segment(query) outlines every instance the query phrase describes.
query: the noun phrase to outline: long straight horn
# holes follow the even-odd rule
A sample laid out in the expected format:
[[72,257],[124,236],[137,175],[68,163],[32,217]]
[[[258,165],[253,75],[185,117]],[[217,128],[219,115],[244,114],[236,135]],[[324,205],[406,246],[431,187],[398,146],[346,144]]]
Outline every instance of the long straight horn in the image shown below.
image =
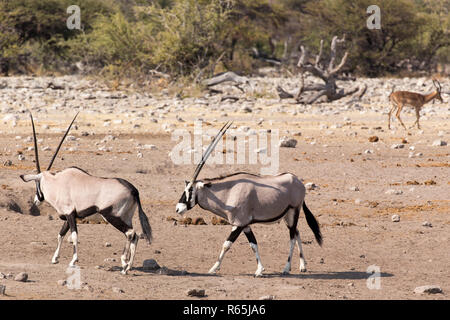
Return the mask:
[[39,161],[38,151],[36,134],[35,129],[35,127],[32,115],[30,111],[30,115],[32,126],[33,134],[34,148],[35,156],[36,168],[38,173],[42,173],[41,172]]
[[65,133],[60,142],[53,156],[47,169],[48,172],[50,170],[55,159],[61,147],[63,142],[71,128],[71,127],[79,113],[78,111],[77,113],[73,119]]
[[195,181],[204,165],[206,162],[209,156],[214,149],[217,144],[228,129],[231,126],[232,122],[227,122],[221,129],[210,144],[204,153],[201,160],[196,169],[192,178],[192,182]]

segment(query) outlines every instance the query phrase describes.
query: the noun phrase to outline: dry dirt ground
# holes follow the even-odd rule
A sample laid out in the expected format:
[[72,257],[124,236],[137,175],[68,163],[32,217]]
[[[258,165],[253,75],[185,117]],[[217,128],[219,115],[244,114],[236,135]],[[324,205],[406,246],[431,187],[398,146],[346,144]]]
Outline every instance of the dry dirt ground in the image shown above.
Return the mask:
[[[227,254],[217,276],[206,273],[216,260],[222,245],[231,230],[230,225],[211,225],[212,214],[197,207],[187,213],[188,218],[202,217],[208,225],[175,225],[168,217],[176,217],[175,206],[184,188],[184,180],[189,179],[195,165],[174,165],[168,155],[176,143],[169,134],[161,130],[161,123],[148,123],[143,117],[140,128],[132,129],[128,122],[107,127],[100,125],[104,119],[121,119],[121,114],[95,115],[81,113],[71,135],[80,140],[67,140],[54,167],[55,171],[71,166],[78,166],[97,176],[125,178],[137,187],[154,232],[154,242],[149,246],[142,239],[138,245],[134,267],[128,276],[120,275],[120,257],[126,238],[109,224],[79,224],[79,261],[82,289],[76,291],[56,282],[67,278],[66,270],[72,254],[72,245],[64,240],[59,265],[50,264],[62,222],[47,204],[41,205],[39,217],[28,214],[35,187],[20,180],[18,175],[34,170],[33,151],[26,150],[33,143],[25,138],[31,136],[31,127],[26,117],[22,117],[15,127],[0,123],[0,272],[5,275],[26,272],[29,276],[28,282],[18,282],[9,278],[0,280],[0,284],[6,286],[6,293],[1,299],[190,299],[185,291],[195,288],[206,290],[207,299],[256,299],[265,295],[273,295],[277,299],[450,299],[450,191],[449,146],[430,146],[435,139],[449,140],[448,104],[443,104],[439,113],[422,121],[423,131],[398,129],[391,131],[386,130],[386,115],[370,112],[349,112],[325,116],[308,113],[294,115],[281,113],[272,117],[273,123],[256,124],[259,117],[271,118],[263,112],[257,116],[251,114],[230,114],[225,117],[207,112],[202,118],[214,124],[206,128],[217,128],[227,119],[234,119],[238,126],[245,125],[255,129],[267,128],[280,129],[280,137],[289,130],[289,136],[299,140],[296,148],[280,148],[280,172],[292,172],[306,182],[313,182],[318,188],[307,191],[306,202],[320,224],[324,240],[322,248],[317,245],[302,212],[299,224],[308,271],[300,274],[298,252],[296,248],[291,275],[282,275],[289,248],[289,234],[284,222],[252,227],[258,242],[265,273],[264,277],[255,279],[256,261],[245,236],[241,235]],[[37,127],[41,141],[40,147],[49,146],[53,149],[62,135],[45,130],[44,126],[64,128],[74,113],[70,110],[66,113],[50,113],[39,116]],[[206,165],[200,177],[210,177],[240,171],[259,173],[260,165]],[[143,260],[152,258],[174,274],[146,273],[142,268]],[[381,272],[380,289],[368,289],[369,266],[377,266]],[[414,293],[415,288],[423,285],[439,285],[444,293],[420,295]],[[136,143],[156,145],[157,150],[141,149],[142,158],[137,157]],[[40,151],[42,167],[46,166],[53,151]],[[190,128],[197,111],[191,109],[192,117],[184,116],[186,123],[177,126]],[[404,113],[403,120],[408,126],[415,120],[412,113]],[[98,144],[108,135],[114,135],[117,139]],[[402,149],[391,149],[392,144],[404,144]],[[369,136],[378,136],[379,142],[369,142]],[[400,222],[391,222],[394,214],[400,215]],[[18,161],[19,150],[23,152],[26,160]],[[113,148],[109,152],[98,149],[105,145]],[[137,213],[133,224],[140,231]],[[391,189],[403,192],[399,194],[386,194]],[[113,286],[122,289],[121,294],[112,290]],[[82,137],[82,131],[96,132]],[[425,221],[431,223],[431,227],[422,226]],[[5,165],[6,160],[11,160],[13,165]]]

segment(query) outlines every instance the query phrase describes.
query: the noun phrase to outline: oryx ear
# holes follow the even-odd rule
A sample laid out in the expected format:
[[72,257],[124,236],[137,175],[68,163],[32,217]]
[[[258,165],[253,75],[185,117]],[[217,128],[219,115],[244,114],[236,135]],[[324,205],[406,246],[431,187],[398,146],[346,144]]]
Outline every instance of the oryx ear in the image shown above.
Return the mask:
[[33,181],[41,179],[39,175],[29,174],[27,175],[20,175],[20,178],[25,182]]
[[197,186],[197,188],[201,189],[205,187],[209,187],[211,186],[211,182],[209,182],[205,183],[200,181],[201,182],[198,182],[196,186]]
[[189,183],[190,182],[185,180],[185,185],[186,187]]

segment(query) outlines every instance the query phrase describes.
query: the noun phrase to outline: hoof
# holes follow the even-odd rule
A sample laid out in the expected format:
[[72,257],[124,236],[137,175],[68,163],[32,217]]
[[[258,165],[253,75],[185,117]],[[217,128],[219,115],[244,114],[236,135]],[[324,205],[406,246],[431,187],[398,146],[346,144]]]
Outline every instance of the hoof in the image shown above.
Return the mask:
[[59,262],[59,260],[57,259],[52,259],[51,263],[54,264],[58,264]]
[[307,271],[307,269],[305,268],[301,268],[300,271],[301,272],[303,273]]

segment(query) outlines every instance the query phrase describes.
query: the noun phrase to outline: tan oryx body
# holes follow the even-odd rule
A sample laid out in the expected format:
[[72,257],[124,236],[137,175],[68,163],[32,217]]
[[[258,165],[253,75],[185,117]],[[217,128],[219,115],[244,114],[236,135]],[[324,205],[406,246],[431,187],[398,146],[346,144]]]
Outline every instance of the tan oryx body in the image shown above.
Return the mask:
[[[121,258],[123,268],[122,273],[127,273],[131,268],[135,254],[138,237],[132,226],[132,220],[136,207],[139,212],[139,218],[145,237],[149,244],[152,236],[148,219],[143,210],[140,202],[138,190],[130,183],[120,178],[107,178],[95,177],[76,167],[68,168],[60,172],[54,173],[49,171],[59,149],[65,137],[63,137],[47,170],[41,172],[39,164],[34,126],[32,121],[35,146],[36,163],[38,174],[20,175],[24,182],[35,181],[36,185],[36,194],[35,201],[36,205],[45,200],[57,211],[61,219],[65,221],[58,235],[58,244],[51,263],[58,263],[59,254],[63,239],[70,228],[75,252],[69,266],[74,266],[78,259],[77,218],[84,218],[95,213],[101,214],[104,219],[126,235],[127,242]],[[70,126],[66,133],[70,130]]]
[[189,210],[197,204],[202,208],[226,219],[233,227],[231,233],[223,245],[222,250],[217,261],[209,272],[214,273],[219,269],[225,254],[243,230],[256,256],[258,266],[255,275],[260,276],[264,270],[259,254],[256,240],[250,225],[256,223],[271,223],[283,218],[289,230],[290,236],[290,248],[288,260],[283,272],[288,273],[291,269],[292,254],[297,241],[300,252],[300,271],[306,271],[306,266],[301,245],[301,241],[297,226],[300,209],[303,208],[308,224],[313,231],[317,241],[320,245],[322,241],[319,225],[307,207],[304,201],[305,195],[305,188],[302,182],[294,175],[290,173],[286,173],[274,176],[260,176],[247,173],[236,173],[228,176],[211,179],[196,180],[197,176],[209,155],[228,127],[224,126],[205,153],[191,181],[186,183],[185,189],[176,207],[176,212],[182,214]]

